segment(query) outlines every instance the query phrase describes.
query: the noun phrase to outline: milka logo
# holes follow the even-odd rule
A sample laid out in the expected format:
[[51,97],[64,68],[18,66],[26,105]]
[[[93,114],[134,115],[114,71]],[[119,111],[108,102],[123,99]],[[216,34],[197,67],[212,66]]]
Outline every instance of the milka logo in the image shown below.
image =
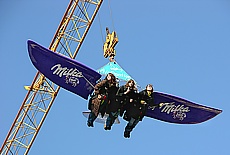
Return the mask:
[[56,64],[58,65],[55,65],[50,69],[55,71],[52,73],[55,74],[59,76],[59,77],[66,76],[82,77],[83,77],[82,72],[80,72],[75,68],[68,69],[67,67],[62,68],[61,64]]
[[177,107],[174,103],[174,102],[170,103],[164,103],[162,107],[159,108],[162,109],[161,112],[164,112],[168,114],[172,113],[174,119],[178,119],[182,121],[185,117],[186,119],[186,113],[190,111],[189,108],[190,107],[184,107],[184,105],[177,105]]
[[163,106],[159,108],[162,109],[161,112],[166,112],[168,115],[171,111],[172,113],[179,112],[189,112],[189,110],[190,112],[189,107],[184,107],[184,105],[176,105],[178,106],[174,105],[174,102],[170,102],[172,103],[163,103]]
[[77,79],[83,77],[82,72],[79,72],[76,68],[72,68],[68,69],[67,67],[62,67],[61,64],[57,64],[55,65],[50,69],[55,71],[53,71],[54,76],[55,74],[59,76],[59,77],[66,76],[66,82],[67,84],[70,83],[75,87],[76,86],[79,84],[79,79]]
[[[187,114],[190,110],[189,107],[185,107],[184,105],[175,105],[174,102],[170,102],[172,103],[162,103],[164,104],[160,107],[158,108],[160,108],[162,113],[166,113],[168,114],[172,113],[173,118],[176,119],[183,120],[186,116],[186,112]],[[153,110],[156,108],[154,107],[150,107],[148,108]]]

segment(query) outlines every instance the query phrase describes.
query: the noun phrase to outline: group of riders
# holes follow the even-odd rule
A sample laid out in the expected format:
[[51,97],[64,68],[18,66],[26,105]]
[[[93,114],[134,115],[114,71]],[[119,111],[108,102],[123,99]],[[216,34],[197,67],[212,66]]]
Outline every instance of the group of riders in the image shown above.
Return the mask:
[[94,88],[94,93],[91,97],[89,101],[88,108],[91,111],[88,118],[87,124],[89,127],[93,127],[93,123],[99,114],[100,113],[102,117],[106,114],[108,114],[105,124],[104,129],[107,130],[111,130],[111,128],[118,116],[122,117],[128,122],[125,128],[124,133],[124,138],[130,138],[130,133],[138,123],[138,122],[142,120],[145,115],[148,106],[162,106],[154,104],[153,87],[151,84],[148,84],[145,89],[140,92],[138,92],[136,85],[133,79],[128,80],[126,84],[119,87],[117,83],[116,77],[112,73],[108,73],[105,78],[105,79],[97,83]]

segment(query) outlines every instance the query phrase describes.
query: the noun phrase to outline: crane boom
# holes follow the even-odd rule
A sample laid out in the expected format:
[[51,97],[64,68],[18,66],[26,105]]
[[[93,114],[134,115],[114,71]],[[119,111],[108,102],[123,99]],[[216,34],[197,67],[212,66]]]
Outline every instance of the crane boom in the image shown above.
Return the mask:
[[[2,145],[0,152],[1,155],[5,155],[24,154],[28,154],[29,151],[49,111],[60,89],[60,87],[52,82],[41,74],[42,73],[37,72],[31,85],[28,90],[28,91],[12,125]],[[70,2],[63,17],[57,30],[49,47],[50,50],[63,54],[73,59],[75,58],[85,38],[96,15],[103,1],[104,0],[70,0]]]

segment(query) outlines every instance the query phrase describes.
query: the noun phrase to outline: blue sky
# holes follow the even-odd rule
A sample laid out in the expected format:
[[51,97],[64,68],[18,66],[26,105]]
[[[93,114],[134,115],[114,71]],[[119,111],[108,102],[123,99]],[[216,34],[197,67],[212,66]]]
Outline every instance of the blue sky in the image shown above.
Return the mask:
[[[108,154],[113,155],[118,154],[152,154],[165,155],[170,154],[185,155],[214,155],[218,154],[229,155],[228,145],[230,136],[229,111],[230,107],[229,100],[230,75],[229,71],[230,61],[230,0],[157,0],[131,1],[111,1],[112,15],[111,19],[108,1],[104,2],[99,12],[100,20],[96,18],[76,59],[92,68],[97,69],[106,64],[108,60],[103,58],[102,46],[105,35],[105,27],[108,26],[112,30],[116,30],[119,38],[119,42],[116,47],[117,54],[116,60],[142,87],[151,82],[157,91],[173,94],[206,106],[222,109],[223,113],[204,123],[193,125],[183,125],[171,124],[148,118],[144,119],[133,131],[130,139],[123,138],[123,131],[126,124],[121,118],[121,125],[114,125],[111,131],[104,131],[102,124],[95,124],[95,128],[88,128],[81,111],[87,111],[87,101],[63,89],[59,93],[29,153],[33,155],[68,154]],[[47,1],[11,0],[0,0],[0,32],[1,36],[0,47],[1,84],[0,133],[0,143],[2,144],[18,111],[27,92],[23,89],[23,85],[30,85],[37,71],[29,60],[26,43],[29,38],[42,45],[48,47],[69,2],[51,0]]]

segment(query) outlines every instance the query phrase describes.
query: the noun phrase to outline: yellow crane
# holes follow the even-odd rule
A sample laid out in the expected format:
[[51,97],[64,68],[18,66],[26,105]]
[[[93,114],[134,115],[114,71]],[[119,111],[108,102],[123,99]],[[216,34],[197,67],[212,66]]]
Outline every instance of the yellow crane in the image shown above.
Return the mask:
[[[31,85],[32,86],[25,87],[28,91],[12,125],[2,145],[0,152],[1,155],[8,155],[28,154],[29,151],[49,111],[59,91],[60,87],[52,82],[41,74],[42,73],[37,72]],[[49,49],[56,52],[63,54],[73,59],[75,58],[85,38],[96,15],[103,1],[104,0],[70,0],[69,4],[57,30],[50,44]]]

